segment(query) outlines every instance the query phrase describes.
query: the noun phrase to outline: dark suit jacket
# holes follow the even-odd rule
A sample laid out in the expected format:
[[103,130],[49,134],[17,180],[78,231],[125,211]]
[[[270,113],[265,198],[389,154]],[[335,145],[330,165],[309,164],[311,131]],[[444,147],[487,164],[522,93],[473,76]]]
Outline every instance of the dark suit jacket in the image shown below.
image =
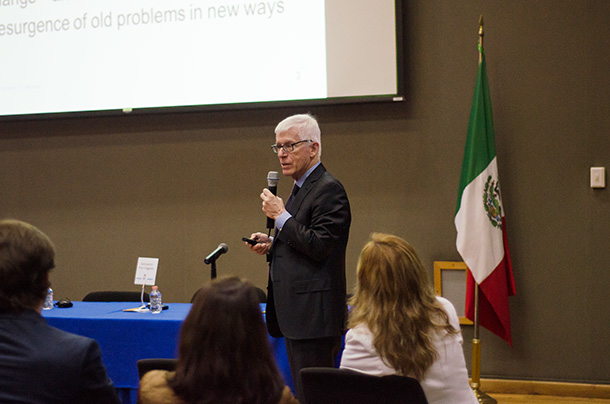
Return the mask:
[[293,339],[303,339],[339,336],[344,333],[347,312],[346,301],[345,258],[351,220],[351,213],[347,195],[341,183],[335,178],[320,164],[309,176],[294,199],[289,210],[293,217],[288,220],[274,238],[271,254],[270,273],[266,319],[270,334],[275,337],[284,336]]
[[119,399],[102,363],[99,346],[95,340],[65,332],[48,325],[43,317],[31,309],[17,314],[0,314],[0,403],[82,404],[86,403],[107,404],[119,404]]

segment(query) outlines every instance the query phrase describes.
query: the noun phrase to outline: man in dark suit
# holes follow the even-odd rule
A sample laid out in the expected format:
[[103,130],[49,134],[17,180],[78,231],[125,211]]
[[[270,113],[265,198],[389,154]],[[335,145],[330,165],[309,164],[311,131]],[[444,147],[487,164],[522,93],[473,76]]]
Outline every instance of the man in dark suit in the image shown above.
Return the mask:
[[119,399],[102,363],[98,343],[92,339],[68,333],[49,326],[41,315],[42,306],[50,284],[48,276],[54,265],[54,248],[48,237],[34,226],[15,220],[0,220],[0,403],[28,403],[67,404],[74,403],[119,404]]
[[249,248],[259,254],[268,254],[270,262],[266,319],[270,334],[275,337],[284,336],[297,398],[304,403],[299,372],[304,367],[332,367],[341,344],[341,337],[345,330],[346,304],[345,258],[351,220],[351,213],[347,195],[341,183],[328,172],[320,162],[321,144],[320,130],[316,120],[309,114],[290,116],[276,126],[276,143],[271,147],[278,155],[283,174],[296,181],[292,193],[285,206],[282,198],[275,196],[266,188],[261,195],[263,212],[277,223],[274,238],[262,233],[253,233],[252,238],[258,242]]

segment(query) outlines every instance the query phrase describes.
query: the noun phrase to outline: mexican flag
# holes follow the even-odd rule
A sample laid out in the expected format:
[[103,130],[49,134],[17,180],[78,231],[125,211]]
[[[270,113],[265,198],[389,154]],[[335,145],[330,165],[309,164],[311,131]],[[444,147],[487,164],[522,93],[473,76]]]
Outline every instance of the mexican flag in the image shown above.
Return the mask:
[[457,233],[456,248],[469,269],[468,273],[466,299],[466,316],[474,321],[474,301],[475,281],[479,288],[479,324],[507,341],[512,347],[508,296],[515,295],[515,287],[506,234],[506,224],[501,197],[494,137],[492,113],[483,48],[479,45],[480,59],[468,129],[462,168],[455,219]]

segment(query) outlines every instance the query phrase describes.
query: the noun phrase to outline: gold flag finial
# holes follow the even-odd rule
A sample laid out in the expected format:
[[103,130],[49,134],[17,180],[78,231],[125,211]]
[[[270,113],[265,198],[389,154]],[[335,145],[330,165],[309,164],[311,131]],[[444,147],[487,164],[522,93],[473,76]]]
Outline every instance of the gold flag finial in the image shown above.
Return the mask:
[[483,31],[484,24],[483,17],[484,16],[480,15],[479,22],[479,36],[482,37],[484,36],[484,29]]

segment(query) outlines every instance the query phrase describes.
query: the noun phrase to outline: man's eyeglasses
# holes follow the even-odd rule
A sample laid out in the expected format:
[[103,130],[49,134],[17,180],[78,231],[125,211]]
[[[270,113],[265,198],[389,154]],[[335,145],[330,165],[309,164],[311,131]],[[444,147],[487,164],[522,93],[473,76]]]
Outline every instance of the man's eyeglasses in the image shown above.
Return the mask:
[[313,142],[313,140],[302,140],[294,143],[281,145],[277,144],[271,145],[273,152],[277,154],[278,153],[280,149],[282,149],[286,152],[289,153],[294,151],[296,145],[306,142]]

